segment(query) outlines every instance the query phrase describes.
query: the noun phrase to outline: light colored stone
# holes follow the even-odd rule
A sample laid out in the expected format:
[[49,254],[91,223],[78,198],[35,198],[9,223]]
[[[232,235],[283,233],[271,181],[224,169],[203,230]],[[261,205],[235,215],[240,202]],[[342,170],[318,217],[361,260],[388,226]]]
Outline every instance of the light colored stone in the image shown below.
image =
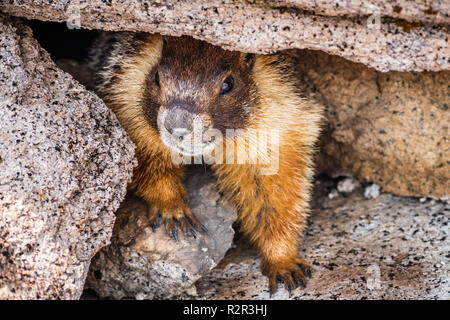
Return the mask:
[[[374,24],[364,13],[371,9],[369,5],[350,3],[341,9],[331,8],[323,0],[318,9],[327,7],[327,13],[334,12],[340,14],[339,10],[364,16],[346,17],[327,16],[322,14],[316,15],[278,1],[195,0],[191,1],[174,0],[143,2],[139,0],[125,1],[121,0],[103,1],[99,0],[81,1],[62,0],[58,1],[49,1],[16,0],[0,3],[0,9],[10,14],[31,19],[65,22],[74,20],[74,12],[80,11],[75,16],[80,18],[81,27],[90,29],[140,31],[178,36],[183,34],[204,40],[227,49],[249,52],[267,53],[290,48],[305,48],[324,51],[356,62],[360,62],[381,71],[395,70],[400,71],[434,71],[450,69],[449,25],[437,24],[445,20],[448,24],[448,12],[436,15],[436,23],[420,24],[384,18],[380,18],[380,24]],[[413,13],[416,9],[421,10],[422,4],[410,4],[404,6],[408,16],[427,20],[427,12]],[[433,4],[432,10],[448,8],[448,2],[440,1]],[[383,13],[389,15],[391,5],[380,1],[378,7],[383,8]]]
[[326,107],[326,122],[321,140],[322,155],[318,157],[318,169],[332,175],[343,174],[351,175],[360,181],[373,182],[387,191],[398,195],[419,197],[424,196],[442,197],[450,194],[450,130],[449,126],[450,120],[450,71],[414,73],[391,72],[381,73],[360,64],[356,64],[335,56],[305,50],[299,53],[294,51],[285,54],[295,56],[298,77],[307,95],[317,100]]
[[179,232],[179,243],[170,237],[163,226],[153,231],[148,225],[148,220],[146,212],[146,205],[143,201],[133,197],[128,198],[122,205],[117,214],[117,220],[111,246],[102,249],[93,259],[87,283],[87,287],[95,291],[100,297],[150,299],[172,298],[182,294],[197,295],[193,283],[217,265],[231,246],[234,233],[232,225],[236,218],[236,211],[222,201],[216,189],[215,182],[210,172],[199,171],[188,178],[185,185],[188,196],[188,203],[195,216],[202,221],[208,230],[207,234],[198,233],[198,239]]
[[125,195],[127,182],[132,175],[134,147],[115,117],[98,97],[89,92],[69,75],[60,70],[32,37],[30,29],[19,22],[0,13],[0,247],[0,299],[78,299],[81,294],[91,258],[101,247],[109,243],[115,217],[114,212]]
[[328,198],[331,199],[333,199],[339,196],[339,192],[335,189],[334,189],[328,194]]
[[375,184],[371,184],[371,185],[366,187],[364,193],[365,198],[369,199],[373,199],[378,197],[380,194],[380,188],[379,186]]
[[[442,202],[430,203],[421,203],[416,199],[399,197],[384,193],[375,199],[366,199],[363,194],[364,189],[360,188],[347,196],[329,200],[327,194],[331,190],[316,191],[310,222],[302,242],[302,255],[313,267],[312,279],[308,281],[306,288],[293,290],[291,298],[281,284],[273,299],[450,299],[450,231],[448,227],[450,220],[450,211]],[[240,241],[235,249],[230,250],[222,262],[210,273],[197,282],[198,299],[269,299],[268,281],[259,270],[260,261],[254,250],[249,248],[245,241]]]
[[337,189],[339,192],[344,193],[350,193],[352,192],[358,187],[359,183],[359,182],[351,177],[348,177],[338,182]]

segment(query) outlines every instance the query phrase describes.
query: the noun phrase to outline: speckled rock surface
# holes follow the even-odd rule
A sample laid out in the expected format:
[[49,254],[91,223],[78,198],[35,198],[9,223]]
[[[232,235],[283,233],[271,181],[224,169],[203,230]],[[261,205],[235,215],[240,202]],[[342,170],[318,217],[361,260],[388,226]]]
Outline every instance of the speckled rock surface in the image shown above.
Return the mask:
[[109,243],[115,217],[114,212],[125,195],[127,181],[131,176],[134,148],[114,116],[98,97],[88,92],[69,75],[61,71],[32,37],[30,29],[0,13],[0,247],[0,299],[77,299],[81,294],[91,257],[103,246]]
[[234,234],[232,225],[236,218],[236,211],[221,200],[215,186],[212,174],[208,172],[197,172],[189,177],[185,183],[186,190],[188,194],[188,203],[193,213],[201,220],[208,230],[207,234],[198,234],[199,238],[195,239],[191,236],[179,233],[179,243],[168,236],[163,225],[154,231],[148,226],[148,220],[146,216],[146,204],[138,199],[130,197],[123,203],[117,214],[118,216],[111,245],[101,250],[93,259],[87,282],[87,288],[94,290],[100,297],[119,298],[153,299],[170,298],[183,294],[197,295],[193,283],[217,265],[231,246]]
[[[333,186],[319,186],[320,191],[316,192],[312,215],[302,243],[302,255],[314,266],[313,274],[305,289],[295,289],[290,299],[450,299],[450,207],[441,202],[429,201],[422,203],[417,199],[397,197],[383,192],[378,198],[369,200],[364,198],[362,186],[349,195],[330,199],[326,195]],[[240,241],[235,249],[230,250],[221,264],[206,276],[197,282],[199,298],[204,299],[269,299],[268,280],[259,272],[259,260],[253,250],[248,248],[244,241]],[[273,299],[289,299],[288,292],[280,285]]]
[[[78,19],[82,28],[156,32],[169,35],[189,35],[229,49],[251,52],[261,52],[266,53],[289,48],[304,48],[320,50],[368,65],[381,71],[395,70],[400,71],[434,71],[450,69],[450,53],[448,11],[438,15],[434,10],[447,10],[448,2],[439,0],[424,12],[422,2],[401,1],[400,5],[405,2],[405,13],[417,20],[420,15],[425,21],[430,14],[437,19],[427,24],[414,23],[382,17],[379,22],[373,17],[369,19],[366,13],[370,8],[370,2],[366,4],[351,2],[335,10],[336,5],[345,1],[332,1],[335,7],[326,10],[327,13],[342,10],[351,14],[347,17],[323,15],[322,9],[329,6],[323,0],[311,12],[292,7],[297,1],[266,1],[207,0],[181,1],[174,0],[143,2],[139,0],[86,1],[80,0],[40,1],[22,0],[2,2],[0,9],[10,14],[28,18],[49,21],[74,22]],[[397,11],[384,1],[375,1],[382,10],[385,16]],[[302,7],[311,9],[312,3]],[[363,15],[351,17],[352,13]],[[299,6],[307,1],[298,1]],[[312,14],[317,9],[320,14]]]
[[370,15],[377,12],[383,16],[393,17],[403,19],[410,21],[439,23],[450,24],[450,2],[443,0],[427,1],[429,0],[416,0],[412,1],[406,0],[398,0],[394,1],[384,0],[368,0],[364,1],[356,0],[278,0],[279,6],[291,6],[312,11],[318,14],[330,16],[338,16],[342,15],[349,16],[361,16]]
[[348,173],[360,180],[374,182],[389,192],[406,196],[427,196],[442,197],[450,194],[450,127],[450,75],[450,71],[415,73],[407,73],[395,72],[381,73],[360,64],[353,63],[341,58],[317,52],[304,51],[296,56],[299,77],[305,85],[307,92],[326,106],[327,125],[322,136],[322,154],[319,167],[331,174]]

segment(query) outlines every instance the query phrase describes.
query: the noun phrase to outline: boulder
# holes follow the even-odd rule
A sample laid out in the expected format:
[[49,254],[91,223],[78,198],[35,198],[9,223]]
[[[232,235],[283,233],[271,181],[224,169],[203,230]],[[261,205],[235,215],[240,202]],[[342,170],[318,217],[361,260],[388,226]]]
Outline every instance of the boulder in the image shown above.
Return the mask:
[[443,197],[450,194],[450,145],[449,141],[450,105],[450,71],[413,73],[395,72],[381,73],[365,66],[323,53],[304,50],[288,54],[294,56],[297,74],[308,95],[326,106],[326,117],[327,121],[322,138],[321,154],[318,158],[319,170],[333,175],[342,174],[349,174],[362,181],[370,181],[395,194],[406,196],[426,196]]
[[167,233],[163,225],[154,230],[148,225],[147,206],[142,200],[130,194],[118,210],[113,239],[111,245],[102,249],[93,259],[86,287],[92,290],[100,297],[120,299],[124,298],[151,299],[173,298],[182,295],[197,296],[194,283],[218,264],[232,244],[234,233],[232,226],[237,217],[236,211],[222,200],[216,189],[215,181],[211,173],[202,170],[190,174],[185,182],[185,186],[188,197],[188,203],[193,213],[205,225],[208,230],[206,234],[198,232],[198,238],[178,232],[179,241],[175,241]]
[[446,0],[434,1],[432,5],[425,1],[363,1],[323,0],[318,1],[292,0],[239,1],[233,0],[195,0],[191,1],[175,0],[143,2],[139,0],[124,1],[120,0],[104,1],[100,0],[80,1],[62,0],[58,1],[44,0],[40,1],[23,0],[19,1],[4,1],[0,6],[0,10],[16,16],[47,21],[66,22],[70,28],[80,27],[88,29],[142,31],[177,36],[184,34],[204,40],[227,49],[247,52],[266,53],[292,48],[321,50],[334,55],[338,55],[350,60],[363,63],[380,71],[437,71],[450,69],[449,19],[449,4]]
[[77,299],[81,295],[91,258],[102,247],[109,243],[115,218],[114,213],[125,195],[127,183],[132,175],[134,147],[115,117],[98,97],[88,91],[68,74],[60,70],[51,60],[49,56],[32,37],[31,30],[16,19],[12,19],[0,13],[0,122],[0,299]]

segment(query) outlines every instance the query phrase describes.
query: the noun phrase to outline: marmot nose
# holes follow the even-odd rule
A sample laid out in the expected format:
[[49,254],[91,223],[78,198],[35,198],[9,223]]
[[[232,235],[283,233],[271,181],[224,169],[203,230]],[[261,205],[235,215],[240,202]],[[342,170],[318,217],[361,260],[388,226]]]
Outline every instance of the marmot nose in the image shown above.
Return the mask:
[[174,134],[181,138],[189,134],[193,130],[193,126],[194,114],[183,108],[175,107],[168,110],[167,115],[164,122],[165,127],[170,134]]

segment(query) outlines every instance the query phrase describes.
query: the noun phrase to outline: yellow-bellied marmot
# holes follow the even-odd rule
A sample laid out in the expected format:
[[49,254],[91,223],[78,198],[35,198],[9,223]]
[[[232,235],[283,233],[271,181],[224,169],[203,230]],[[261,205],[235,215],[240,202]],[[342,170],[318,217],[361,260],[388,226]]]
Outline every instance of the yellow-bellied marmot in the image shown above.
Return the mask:
[[[277,279],[283,280],[288,291],[304,284],[311,271],[310,266],[298,256],[299,237],[306,220],[313,171],[312,155],[320,127],[321,107],[301,97],[295,84],[286,72],[287,68],[277,55],[257,55],[229,51],[189,37],[165,37],[147,34],[117,33],[97,41],[94,61],[100,70],[99,91],[105,102],[115,113],[135,144],[138,163],[130,188],[148,203],[150,224],[157,216],[162,217],[168,232],[177,240],[177,225],[195,236],[202,227],[185,203],[185,192],[182,184],[183,164],[173,160],[173,153],[197,156],[210,151],[221,160],[212,164],[221,192],[237,207],[242,230],[256,246],[262,259],[261,270],[269,279],[269,289],[272,294],[276,289]],[[258,148],[252,153],[247,150],[257,144],[258,130],[278,134],[269,151],[263,152]],[[229,148],[223,153],[215,147],[228,145],[240,157],[242,152],[248,152],[245,164],[239,164],[228,156]],[[269,157],[276,155],[276,171],[272,174],[261,174]],[[191,142],[195,135],[201,135],[213,128],[223,134],[223,140],[216,140],[207,135]],[[227,129],[234,129],[240,139],[229,139]],[[237,141],[244,141],[242,148]],[[256,160],[260,156],[267,161]]]

